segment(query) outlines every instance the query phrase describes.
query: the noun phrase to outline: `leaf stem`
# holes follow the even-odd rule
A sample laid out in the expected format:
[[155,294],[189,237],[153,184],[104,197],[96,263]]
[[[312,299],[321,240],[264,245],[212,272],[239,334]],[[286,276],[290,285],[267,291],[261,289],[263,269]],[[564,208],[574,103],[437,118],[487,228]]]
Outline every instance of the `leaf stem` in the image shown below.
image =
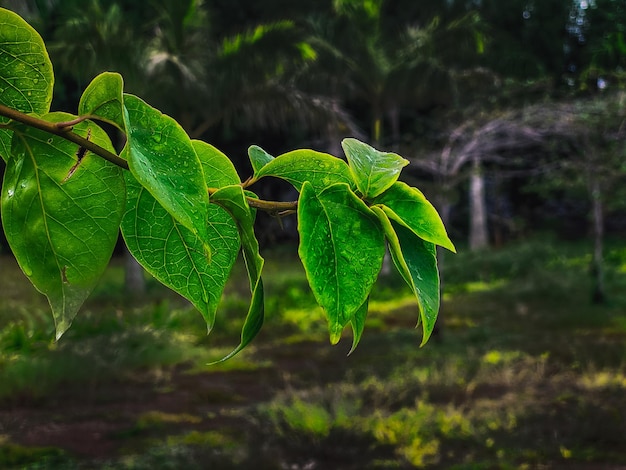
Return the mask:
[[69,121],[63,122],[59,122],[55,123],[55,126],[60,129],[66,130],[70,130],[73,126],[90,118],[90,116],[80,116],[75,119]]
[[[279,215],[284,212],[288,214],[297,210],[298,201],[271,201],[259,199],[252,197],[246,196],[246,199],[250,207],[251,207]],[[208,188],[209,197],[220,188]]]
[[34,128],[59,136],[84,148],[112,163],[125,169],[129,169],[128,164],[124,159],[113,153],[73,132],[70,128],[64,126],[69,123],[60,123],[64,127],[60,127],[56,124],[34,116],[26,114],[1,104],[0,105],[0,115]]

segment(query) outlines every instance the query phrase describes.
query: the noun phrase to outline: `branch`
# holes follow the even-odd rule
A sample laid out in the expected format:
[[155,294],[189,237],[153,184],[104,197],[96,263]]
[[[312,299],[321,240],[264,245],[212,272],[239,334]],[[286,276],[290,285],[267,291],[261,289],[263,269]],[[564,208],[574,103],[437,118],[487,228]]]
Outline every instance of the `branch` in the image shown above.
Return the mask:
[[[0,115],[30,127],[35,128],[56,135],[76,144],[85,149],[124,169],[129,170],[128,162],[122,158],[89,140],[71,131],[71,126],[75,123],[80,122],[86,118],[80,117],[72,121],[61,123],[53,123],[34,116],[26,114],[1,104],[0,105]],[[294,212],[297,208],[297,201],[290,201],[286,202],[261,200],[251,197],[246,197],[247,202],[252,207],[275,214]],[[213,188],[209,188],[209,196],[218,189]]]
[[[285,212],[289,213],[297,210],[298,201],[271,201],[259,199],[252,197],[246,196],[246,199],[250,207],[252,207],[272,213],[279,214]],[[208,190],[209,198],[220,188],[209,188]]]
[[125,169],[129,169],[127,161],[115,154],[73,132],[71,128],[63,125],[59,127],[57,123],[50,122],[34,116],[26,114],[1,104],[0,105],[0,115],[34,128],[59,136],[82,147],[116,165]]

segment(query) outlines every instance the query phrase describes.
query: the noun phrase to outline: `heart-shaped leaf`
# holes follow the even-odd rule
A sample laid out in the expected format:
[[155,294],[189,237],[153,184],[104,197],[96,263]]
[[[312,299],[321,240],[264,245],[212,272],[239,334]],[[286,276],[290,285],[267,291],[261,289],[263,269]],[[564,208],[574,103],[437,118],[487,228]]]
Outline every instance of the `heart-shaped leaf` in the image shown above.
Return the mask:
[[396,182],[386,191],[374,200],[374,203],[382,205],[385,212],[390,219],[408,228],[421,238],[425,240],[448,249],[453,252],[457,251],[449,238],[439,215],[433,206],[419,190],[402,182]]
[[396,182],[403,167],[409,163],[407,160],[394,153],[381,152],[364,143],[352,138],[342,140],[342,146],[346,155],[351,173],[358,188],[365,198],[371,199],[377,196],[386,190]]
[[[161,282],[189,300],[202,314],[210,331],[214,325],[217,308],[240,247],[237,225],[226,211],[216,205],[209,206],[208,228],[210,248],[213,255],[209,261],[204,251],[202,241],[188,229],[178,222],[128,172],[126,173],[128,192],[127,210],[121,225],[123,235],[129,250],[145,269]],[[216,187],[238,184],[240,180],[231,161],[211,145],[198,141],[191,142],[203,167],[207,186]]]
[[315,191],[319,191],[333,184],[340,183],[346,183],[351,187],[355,187],[351,177],[349,168],[344,161],[328,154],[306,149],[301,149],[283,154],[270,161],[257,172],[256,179],[266,176],[277,177],[289,181],[299,192],[304,182],[309,182]]
[[[50,110],[54,80],[53,69],[43,40],[35,30],[17,14],[4,8],[0,8],[0,103],[14,109],[26,113],[45,114]],[[6,162],[11,152],[11,144],[12,132],[6,129],[0,129],[0,155]],[[0,117],[0,123],[9,121],[5,118]]]
[[[117,240],[120,220],[124,210],[125,192],[123,177],[119,168],[66,140],[32,128],[19,128],[14,137],[13,157],[8,160],[2,191],[2,219],[6,236],[21,268],[37,289],[48,297],[55,318],[57,339],[66,331],[83,302],[90,293],[107,264]],[[74,127],[74,132],[111,151],[112,146],[105,132],[92,122],[84,121]],[[51,122],[67,121],[76,117],[61,113],[53,113],[44,117]]]
[[127,209],[121,224],[124,239],[130,252],[146,270],[162,283],[189,300],[202,314],[207,324],[208,332],[213,328],[217,308],[232,267],[239,251],[240,244],[236,225],[229,214],[221,208],[214,205],[209,208],[208,228],[210,249],[213,254],[209,260],[206,254],[203,242],[193,233],[173,218],[156,200],[149,192],[136,181],[130,172],[125,172],[128,191]]
[[347,184],[335,184],[317,193],[310,183],[305,182],[302,187],[298,208],[298,228],[300,235],[299,254],[305,268],[306,274],[317,301],[324,309],[328,318],[331,342],[335,344],[339,341],[342,331],[367,298],[380,270],[384,254],[384,238],[382,229],[376,216],[350,189]]

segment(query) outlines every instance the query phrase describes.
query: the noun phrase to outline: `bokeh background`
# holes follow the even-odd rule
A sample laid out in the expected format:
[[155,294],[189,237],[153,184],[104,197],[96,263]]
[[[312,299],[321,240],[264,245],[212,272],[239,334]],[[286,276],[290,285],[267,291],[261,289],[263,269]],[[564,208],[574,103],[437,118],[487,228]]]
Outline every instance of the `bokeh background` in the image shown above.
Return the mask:
[[[267,323],[255,343],[235,358],[219,366],[206,366],[236,345],[249,297],[243,266],[238,265],[224,295],[215,330],[208,336],[200,314],[128,261],[121,243],[99,286],[63,338],[55,343],[50,308],[19,270],[4,239],[0,235],[0,468],[265,468],[269,469],[522,468],[626,469],[626,0],[263,0],[0,0],[0,5],[21,14],[44,37],[56,74],[53,109],[74,112],[83,89],[102,70],[122,73],[126,89],[179,121],[191,137],[208,141],[231,157],[244,180],[251,172],[246,149],[256,143],[274,156],[298,148],[311,148],[341,157],[341,138],[356,137],[380,149],[398,153],[412,162],[402,173],[404,181],[420,188],[439,210],[459,254],[439,253],[444,298],[436,335],[421,349],[416,303],[395,272],[382,273],[373,295],[365,333],[358,349],[347,358],[351,338],[330,347],[323,312],[316,306],[296,254],[298,241],[294,216],[278,219],[260,213],[256,227],[266,261]],[[265,181],[252,188],[264,199],[292,200],[298,197],[281,181]]]

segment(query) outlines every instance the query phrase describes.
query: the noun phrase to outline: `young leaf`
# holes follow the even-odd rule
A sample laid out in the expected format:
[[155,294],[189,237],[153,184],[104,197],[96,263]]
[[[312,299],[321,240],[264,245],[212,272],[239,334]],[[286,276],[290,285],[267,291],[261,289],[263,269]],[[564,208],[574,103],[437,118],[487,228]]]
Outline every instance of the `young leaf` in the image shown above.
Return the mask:
[[402,182],[396,182],[386,191],[374,200],[374,204],[384,205],[383,209],[390,219],[408,228],[421,238],[425,240],[448,249],[453,252],[457,251],[448,236],[437,211],[418,189],[409,186]]
[[248,153],[249,157],[253,170],[255,178],[258,173],[263,167],[275,158],[260,147],[256,145],[249,146]]
[[380,220],[388,242],[393,262],[405,281],[410,287],[417,299],[419,312],[418,323],[422,323],[423,327],[422,346],[427,342],[434,328],[438,313],[440,302],[439,289],[440,287],[435,245],[416,236],[412,231],[400,224],[390,221],[382,207],[374,206],[371,208]]
[[364,143],[352,138],[342,140],[342,145],[348,161],[351,172],[358,188],[365,198],[374,198],[389,188],[397,180],[402,168],[410,162],[394,153],[381,152]]
[[203,173],[203,169],[190,140],[185,132],[175,120],[161,113],[133,95],[124,95],[125,115],[125,123],[128,141],[122,153],[128,162],[131,171],[139,183],[146,188],[159,203],[181,224],[190,230],[202,240],[205,249],[210,255],[210,245],[207,226],[208,212],[208,190]]
[[[2,219],[6,236],[19,265],[37,289],[48,297],[56,324],[57,339],[66,331],[84,300],[88,296],[107,264],[117,240],[120,220],[124,209],[125,192],[121,169],[89,152],[84,153],[74,144],[63,139],[32,128],[19,128],[14,138],[13,156],[8,160],[2,191]],[[87,134],[93,142],[112,151],[112,146],[105,132],[93,123],[86,121],[76,125],[73,131],[86,138]],[[53,113],[44,117],[51,122],[67,121],[75,117],[62,113]]]
[[240,244],[236,225],[229,214],[215,204],[209,207],[208,231],[209,235],[209,244],[212,254],[210,261],[206,255],[203,243],[198,237],[172,217],[156,200],[148,191],[137,182],[130,172],[125,172],[128,196],[126,212],[122,221],[121,227],[125,242],[130,252],[146,270],[162,283],[189,300],[203,314],[209,332],[214,326],[216,311],[232,267],[239,251]]
[[289,181],[299,192],[305,181],[310,183],[315,191],[319,191],[333,184],[340,183],[345,183],[354,188],[354,183],[351,177],[349,168],[344,161],[331,155],[306,149],[300,149],[279,156],[269,162],[258,171],[256,178],[267,176],[277,177]]
[[80,99],[78,110],[80,116],[86,115],[98,118],[115,126],[125,133],[123,90],[123,80],[121,74],[110,72],[104,72],[94,78],[84,91]]
[[[26,113],[45,114],[50,110],[54,80],[52,65],[43,41],[39,34],[25,21],[18,14],[0,7],[0,103],[17,110]],[[12,132],[5,129],[0,129],[0,155],[6,162],[11,152],[11,142]],[[0,123],[9,121],[0,116]]]
[[385,250],[383,232],[376,217],[368,207],[352,192],[347,184],[335,184],[317,193],[310,183],[305,182],[302,187],[298,208],[298,228],[300,235],[299,254],[305,268],[306,274],[317,301],[324,309],[328,318],[331,343],[335,344],[339,341],[343,329],[366,300],[380,270]]
[[254,233],[254,213],[248,205],[244,191],[240,185],[234,185],[221,188],[211,196],[211,201],[226,209],[237,223],[242,244],[244,260],[247,268],[252,295],[251,302],[242,330],[240,343],[233,351],[217,362],[221,362],[231,358],[245,348],[259,332],[264,322],[264,294],[261,276],[264,260],[260,255],[258,242]]

